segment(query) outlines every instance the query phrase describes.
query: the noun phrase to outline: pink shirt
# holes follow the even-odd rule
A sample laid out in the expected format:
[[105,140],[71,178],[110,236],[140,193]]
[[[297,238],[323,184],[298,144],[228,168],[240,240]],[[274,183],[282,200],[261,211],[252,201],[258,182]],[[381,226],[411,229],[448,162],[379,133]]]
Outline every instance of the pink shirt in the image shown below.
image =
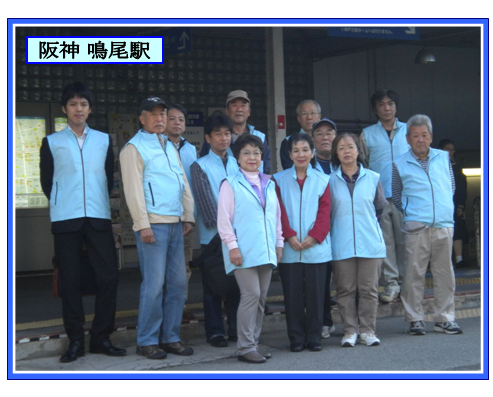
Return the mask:
[[[227,180],[221,184],[218,200],[218,210],[217,225],[219,234],[222,240],[227,246],[229,250],[238,248],[237,239],[232,225],[234,220],[235,197],[231,186]],[[277,220],[276,229],[276,247],[284,247],[284,239],[282,233],[281,212],[278,200],[277,202],[277,211],[276,216]],[[258,172],[247,172],[242,170],[243,173],[248,181],[256,185],[260,191],[261,185],[260,177]]]

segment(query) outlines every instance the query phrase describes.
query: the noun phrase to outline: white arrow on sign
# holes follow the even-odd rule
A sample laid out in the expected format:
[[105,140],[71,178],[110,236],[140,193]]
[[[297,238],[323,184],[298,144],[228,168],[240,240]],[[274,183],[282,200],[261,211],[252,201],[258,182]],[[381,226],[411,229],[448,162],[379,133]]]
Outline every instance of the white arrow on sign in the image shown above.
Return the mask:
[[404,31],[407,34],[415,34],[416,32],[416,28],[414,27],[409,27],[408,29]]
[[183,44],[179,47],[178,46],[178,50],[185,49],[186,47],[186,40],[189,39],[188,34],[187,36],[186,32],[183,32],[180,38],[180,40]]

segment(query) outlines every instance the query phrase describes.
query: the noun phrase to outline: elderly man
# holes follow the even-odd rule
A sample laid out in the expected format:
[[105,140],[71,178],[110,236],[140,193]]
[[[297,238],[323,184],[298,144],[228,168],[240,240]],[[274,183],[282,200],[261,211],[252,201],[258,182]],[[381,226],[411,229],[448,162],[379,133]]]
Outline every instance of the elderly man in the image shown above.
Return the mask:
[[166,129],[167,119],[167,107],[164,101],[157,97],[149,97],[141,102],[139,120],[143,126],[121,151],[120,159],[125,197],[133,220],[133,227],[136,240],[142,278],[137,329],[137,353],[151,359],[164,359],[168,353],[183,355],[191,355],[194,350],[183,345],[180,339],[180,331],[187,284],[184,254],[183,235],[189,234],[193,228],[193,200],[188,182],[177,152],[172,144],[163,133]]
[[[313,124],[321,119],[321,108],[319,104],[314,100],[310,99],[306,99],[299,103],[296,109],[297,117],[299,123],[301,127],[300,133],[311,133]],[[281,164],[284,170],[285,169],[289,168],[294,164],[289,155],[288,142],[291,136],[288,136],[281,144],[280,154],[281,160]]]
[[85,354],[84,343],[84,327],[85,319],[82,299],[83,243],[87,248],[91,266],[94,271],[97,287],[95,305],[95,315],[92,323],[90,352],[105,354],[109,356],[124,356],[127,350],[114,347],[108,338],[114,329],[118,275],[117,260],[111,224],[109,197],[113,180],[113,151],[110,135],[89,128],[86,121],[91,111],[92,94],[84,84],[76,82],[65,87],[62,93],[62,110],[67,116],[67,124],[66,128],[43,139],[40,154],[40,171],[42,189],[50,202],[50,215],[55,245],[55,252],[58,263],[62,297],[62,310],[64,326],[70,343],[66,352],[61,356],[60,361],[66,363],[74,361]]
[[[196,147],[187,141],[183,136],[186,129],[187,111],[182,105],[177,103],[173,104],[168,104],[168,115],[166,131],[164,133],[179,153],[180,159],[189,183],[191,183],[190,167],[197,158],[197,152]],[[192,235],[191,233],[184,236],[185,262],[187,274],[187,281],[189,281],[191,276],[191,271],[189,264],[193,256],[193,246]],[[194,315],[192,312],[185,309],[183,315],[184,318],[193,319]],[[187,292],[186,297],[188,297],[188,282],[187,285]]]
[[[245,133],[254,135],[260,138],[264,146],[264,150],[262,162],[259,171],[269,175],[271,166],[270,159],[270,150],[266,139],[265,134],[255,129],[255,127],[247,123],[249,117],[251,112],[251,102],[246,91],[236,90],[229,93],[226,100],[226,114],[231,120],[233,124],[233,129],[231,137],[231,147],[228,149],[229,155],[233,156],[232,148],[237,138],[241,135]],[[210,145],[207,141],[205,141],[201,150],[200,155],[202,157],[208,154],[210,149]]]
[[[322,119],[314,123],[312,127],[312,136],[315,148],[317,162],[316,169],[328,175],[330,175],[332,171],[331,156],[332,148],[332,144],[337,132],[337,127],[335,122],[327,118],[322,118]],[[331,333],[335,331],[335,327],[331,315],[331,305],[336,302],[332,301],[330,289],[332,273],[332,265],[329,261],[327,268],[324,299],[324,309],[322,333],[321,335],[324,339],[329,338]]]
[[433,135],[431,120],[426,115],[415,115],[408,120],[406,138],[411,147],[409,151],[394,160],[392,172],[392,198],[395,205],[404,215],[404,232],[406,263],[406,268],[401,296],[405,311],[405,320],[410,322],[409,333],[413,335],[424,335],[426,331],[422,304],[425,274],[429,263],[433,275],[434,293],[434,331],[449,334],[459,334],[463,332],[456,322],[454,304],[455,280],[451,257],[454,224],[453,217],[454,211],[453,196],[455,189],[453,172],[448,153],[443,151],[430,148]]
[[395,118],[399,101],[399,95],[393,90],[378,90],[371,96],[371,106],[379,121],[375,124],[364,129],[361,135],[361,152],[365,166],[369,165],[370,169],[380,174],[380,179],[389,205],[385,206],[381,217],[380,224],[385,242],[387,255],[382,264],[382,275],[385,286],[385,290],[380,297],[380,301],[388,303],[396,299],[399,294],[405,267],[404,248],[404,242],[402,232],[402,215],[392,203],[392,186],[391,182],[392,172],[392,161],[409,150],[409,146],[406,140],[406,124]]
[[[232,122],[227,116],[217,111],[207,119],[204,126],[205,138],[210,147],[209,153],[196,161],[191,168],[191,181],[196,200],[199,215],[198,223],[200,230],[200,241],[204,251],[218,233],[217,228],[217,207],[220,185],[225,178],[238,172],[238,164],[235,158],[228,153],[231,140]],[[203,300],[205,332],[208,343],[215,347],[227,347],[228,343],[225,337],[222,310],[222,296],[214,295],[203,272]],[[225,305],[227,311],[228,341],[237,341],[237,311],[239,303],[239,295],[234,294],[226,298]]]

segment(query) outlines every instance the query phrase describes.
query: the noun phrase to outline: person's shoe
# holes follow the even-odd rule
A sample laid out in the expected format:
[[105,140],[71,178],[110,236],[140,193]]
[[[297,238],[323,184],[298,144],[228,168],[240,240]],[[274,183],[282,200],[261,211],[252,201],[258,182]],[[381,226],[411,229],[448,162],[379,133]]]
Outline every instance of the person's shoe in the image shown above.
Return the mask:
[[182,356],[187,356],[192,355],[194,351],[191,347],[185,347],[181,341],[178,342],[170,343],[166,344],[164,343],[160,343],[159,346],[160,348],[168,353],[169,353]]
[[439,322],[435,323],[434,330],[436,332],[444,333],[449,334],[462,334],[463,332],[461,328],[459,326],[456,321],[450,321],[446,322]]
[[265,352],[259,349],[257,349],[257,352],[263,356],[267,359],[270,359],[272,356],[272,354],[267,352]]
[[85,351],[83,343],[77,340],[70,343],[68,348],[66,352],[61,356],[60,361],[60,362],[65,363],[76,361],[78,357],[81,357],[85,355]]
[[465,268],[469,267],[469,263],[467,261],[463,260],[459,261],[461,262],[456,263],[455,268],[458,269]]
[[304,345],[303,343],[292,343],[290,346],[291,353],[292,352],[301,352],[303,351],[305,346]]
[[235,342],[239,341],[238,340],[238,337],[234,335],[229,335],[228,337],[228,341]]
[[341,342],[341,346],[344,347],[354,347],[356,343],[358,336],[358,334],[354,333],[352,334],[345,334]]
[[137,354],[145,357],[149,359],[164,359],[168,356],[167,355],[166,351],[162,350],[158,345],[151,345],[147,346],[137,346],[136,351]]
[[410,325],[409,334],[414,335],[424,335],[426,334],[426,330],[425,325],[423,321],[413,321],[415,322],[411,322]]
[[377,346],[380,344],[380,340],[373,334],[369,333],[361,333],[359,337],[359,343],[365,344],[368,346]]
[[384,293],[383,292],[380,296],[380,301],[387,303],[391,303],[392,302],[398,297],[399,293],[393,290],[387,288]]
[[313,352],[317,352],[322,350],[322,348],[320,344],[314,343],[313,344],[309,343],[307,346],[308,350]]
[[254,352],[250,352],[243,355],[238,355],[238,360],[241,361],[250,363],[255,364],[265,363],[267,360],[263,355],[256,351],[252,351]]
[[109,339],[105,339],[101,344],[92,344],[91,342],[90,348],[90,352],[94,354],[104,354],[108,356],[114,356],[112,357],[121,356],[125,356],[127,353],[126,349],[120,348],[118,348],[114,346],[113,345]]
[[182,319],[187,321],[195,319],[195,317],[194,313],[189,310],[185,308],[183,312],[183,314]]
[[335,326],[333,325],[331,326],[323,326],[322,329],[321,337],[324,339],[326,339],[330,337],[330,334],[334,332],[335,330]]
[[223,335],[217,335],[213,337],[207,340],[207,341],[211,346],[220,348],[221,347],[226,347],[228,346],[228,342],[227,341]]

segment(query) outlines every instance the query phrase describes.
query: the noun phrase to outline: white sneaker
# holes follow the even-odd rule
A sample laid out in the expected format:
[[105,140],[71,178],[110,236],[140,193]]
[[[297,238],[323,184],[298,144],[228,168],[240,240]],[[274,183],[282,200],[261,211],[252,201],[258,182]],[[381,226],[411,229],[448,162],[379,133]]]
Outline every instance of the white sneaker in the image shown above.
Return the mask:
[[335,331],[335,327],[333,324],[331,327],[327,326],[323,326],[321,336],[324,339],[326,339],[330,337],[330,334],[334,332]]
[[345,334],[342,340],[341,345],[343,347],[354,347],[358,337],[358,334],[354,333],[355,334]]
[[359,337],[359,343],[365,344],[368,346],[377,346],[380,344],[380,340],[373,334],[369,333],[361,333]]

